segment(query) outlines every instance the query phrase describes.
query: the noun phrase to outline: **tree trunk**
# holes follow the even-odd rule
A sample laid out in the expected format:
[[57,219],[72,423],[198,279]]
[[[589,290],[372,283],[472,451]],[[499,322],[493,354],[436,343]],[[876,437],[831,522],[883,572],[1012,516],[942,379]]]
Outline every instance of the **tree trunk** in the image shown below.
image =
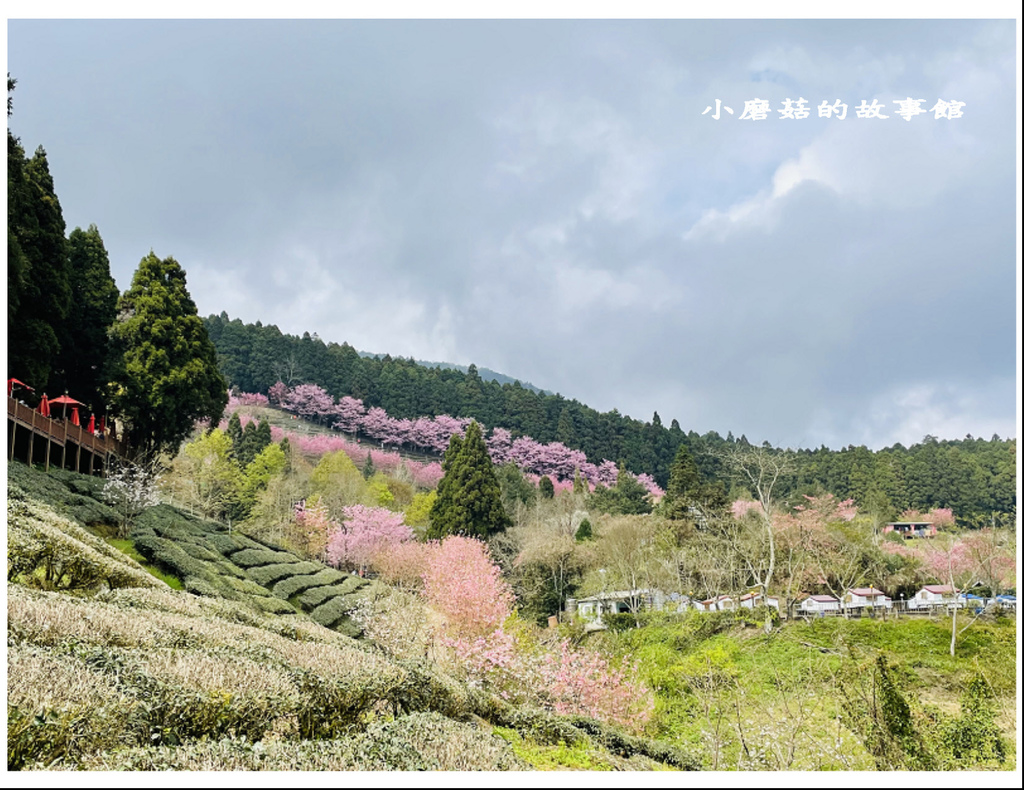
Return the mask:
[[950,649],[950,653],[951,657],[955,657],[955,652],[957,633],[957,612],[959,607],[956,606],[954,601],[952,620],[952,631]]

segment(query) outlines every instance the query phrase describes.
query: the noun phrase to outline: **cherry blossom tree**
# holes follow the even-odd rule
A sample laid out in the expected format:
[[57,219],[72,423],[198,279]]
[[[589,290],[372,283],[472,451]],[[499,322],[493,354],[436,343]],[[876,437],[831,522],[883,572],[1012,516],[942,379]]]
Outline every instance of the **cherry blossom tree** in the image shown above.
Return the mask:
[[290,390],[284,399],[282,405],[287,409],[295,412],[304,418],[318,422],[323,422],[334,414],[335,406],[333,399],[324,389],[314,384],[301,384]]
[[[745,446],[737,445],[723,455],[722,460],[733,470],[735,474],[749,484],[760,507],[757,512],[762,529],[760,540],[744,542],[743,547],[751,550],[744,552],[745,562],[751,576],[766,599],[775,570],[776,554],[775,520],[778,508],[776,497],[779,481],[791,473],[793,468],[792,457],[787,453],[771,450],[767,447]],[[771,632],[771,621],[766,608],[765,632]]]
[[491,633],[505,622],[512,613],[514,597],[510,588],[501,576],[500,569],[492,562],[486,544],[479,540],[458,536],[448,536],[428,555],[424,576],[424,594],[429,603],[445,616],[449,633],[456,637],[473,638]]
[[322,562],[326,560],[326,551],[329,537],[339,529],[340,524],[329,516],[328,509],[319,497],[314,497],[309,500],[301,501],[295,505],[293,525],[293,535],[299,545],[308,555]]
[[352,434],[357,433],[360,427],[362,419],[366,412],[365,406],[361,400],[348,396],[340,398],[335,408],[333,427]]
[[326,554],[329,563],[338,567],[344,566],[362,572],[375,566],[376,560],[383,550],[392,545],[413,540],[412,530],[404,524],[403,515],[384,508],[354,505],[342,508],[342,522],[339,528],[333,531],[327,541]]
[[288,387],[283,382],[279,381],[269,388],[268,393],[270,402],[280,405],[283,404],[285,398],[288,392]]
[[[998,580],[997,583],[1013,583],[1016,576],[1016,548],[1008,533],[989,528],[958,537],[945,531],[930,539],[919,539],[910,544],[897,542],[883,544],[889,552],[905,557],[919,560],[926,573],[937,581],[950,587],[954,592],[967,591],[980,580]],[[958,605],[952,608],[952,630],[949,654],[954,657],[958,635],[975,622],[976,617],[959,629],[957,623]]]

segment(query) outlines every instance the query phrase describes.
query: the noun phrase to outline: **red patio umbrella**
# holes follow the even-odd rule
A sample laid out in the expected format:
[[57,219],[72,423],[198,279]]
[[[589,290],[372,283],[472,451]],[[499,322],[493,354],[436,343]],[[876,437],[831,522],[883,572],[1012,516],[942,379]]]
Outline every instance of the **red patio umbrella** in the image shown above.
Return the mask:
[[34,389],[23,382],[15,378],[9,378],[8,381],[8,395],[11,396],[15,385],[19,386],[30,391],[34,391]]
[[76,426],[80,426],[80,422],[79,413],[77,407],[74,407],[72,413],[71,420],[71,424]]
[[87,431],[91,434],[95,435],[95,415],[91,413],[89,422],[87,427]]
[[85,404],[70,397],[65,394],[65,395],[53,399],[49,402],[51,406],[56,405],[60,405],[63,407],[62,416],[66,416],[66,410],[67,406],[85,406]]
[[105,415],[101,416],[99,424],[98,429],[101,434],[105,434],[106,429],[105,422]]
[[45,417],[50,417],[50,404],[45,393],[44,393],[38,407],[38,410],[41,415]]

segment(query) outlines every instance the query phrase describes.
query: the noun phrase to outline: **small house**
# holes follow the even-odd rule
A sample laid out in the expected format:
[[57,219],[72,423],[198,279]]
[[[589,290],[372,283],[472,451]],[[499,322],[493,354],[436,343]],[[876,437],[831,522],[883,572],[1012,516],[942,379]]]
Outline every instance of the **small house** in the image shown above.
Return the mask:
[[676,594],[666,595],[663,591],[655,589],[636,589],[601,593],[580,599],[569,598],[566,602],[566,611],[589,623],[600,624],[602,615],[628,613],[636,610],[673,611],[683,611],[690,603],[690,598]]
[[841,602],[844,609],[853,610],[869,608],[881,608],[888,609],[892,608],[892,600],[884,592],[873,587],[866,588],[850,588],[844,595]]
[[926,585],[908,601],[907,608],[913,610],[958,605],[962,605],[957,596],[957,591],[949,585]]
[[883,529],[883,533],[890,533],[894,532],[900,535],[906,539],[919,538],[929,538],[933,537],[937,534],[937,530],[933,522],[923,521],[917,522],[889,522]]
[[765,604],[778,610],[779,608],[779,601],[777,597],[770,595],[766,597],[762,592],[758,591],[745,594],[739,598],[739,606],[750,609]]
[[736,609],[736,602],[730,595],[720,595],[709,599],[695,602],[695,607],[700,611],[710,612],[711,611],[730,611]]
[[832,595],[809,595],[798,603],[796,609],[797,613],[812,615],[823,615],[829,613],[838,613],[840,606],[840,601]]

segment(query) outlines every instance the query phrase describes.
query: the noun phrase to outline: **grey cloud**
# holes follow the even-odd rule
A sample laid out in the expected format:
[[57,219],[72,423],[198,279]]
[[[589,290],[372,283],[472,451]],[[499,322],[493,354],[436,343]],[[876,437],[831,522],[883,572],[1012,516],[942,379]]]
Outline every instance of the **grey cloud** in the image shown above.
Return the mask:
[[[98,223],[121,287],[149,248],[183,262],[198,307],[383,352],[488,366],[591,404],[648,419],[653,411],[698,431],[713,429],[786,444],[907,441],[908,431],[1014,432],[1014,283],[1015,38],[1012,22],[910,21],[841,22],[9,22],[9,69],[19,80],[11,126],[29,149],[45,144],[69,226]],[[967,100],[964,119],[829,123],[826,119],[751,124],[699,115],[718,97],[740,114],[745,98],[829,100],[891,99],[906,96]]]

